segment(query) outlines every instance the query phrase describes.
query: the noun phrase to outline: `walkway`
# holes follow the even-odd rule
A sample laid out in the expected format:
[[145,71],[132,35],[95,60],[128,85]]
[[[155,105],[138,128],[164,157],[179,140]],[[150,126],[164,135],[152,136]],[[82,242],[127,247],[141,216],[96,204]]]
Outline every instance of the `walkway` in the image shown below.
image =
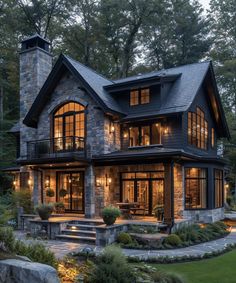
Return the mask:
[[[217,240],[204,243],[196,245],[189,247],[170,250],[141,250],[127,249],[123,249],[124,254],[128,256],[134,256],[144,260],[148,258],[169,257],[179,257],[179,258],[188,256],[193,257],[191,256],[199,257],[203,256],[205,253],[218,252],[222,251],[227,245],[232,244],[236,244],[236,227],[234,227],[229,235],[223,238]],[[91,245],[75,243],[58,241],[54,240],[43,241],[37,240],[39,242],[43,243],[47,247],[53,252],[54,252],[57,258],[62,258],[66,255],[70,253],[75,253],[81,251],[87,247],[91,247],[97,254],[102,251],[102,247],[96,247]],[[21,232],[16,232],[17,238],[29,243],[35,240],[25,238],[25,234]]]

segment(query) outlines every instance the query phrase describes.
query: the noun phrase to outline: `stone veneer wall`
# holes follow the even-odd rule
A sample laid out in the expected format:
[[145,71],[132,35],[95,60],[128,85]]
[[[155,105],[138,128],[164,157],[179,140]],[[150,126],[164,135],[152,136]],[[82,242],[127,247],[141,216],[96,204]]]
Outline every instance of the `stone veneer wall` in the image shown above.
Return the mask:
[[174,168],[174,215],[175,219],[179,219],[182,218],[183,214],[184,206],[184,182],[183,178],[184,170],[182,166],[178,164],[175,163]]
[[[110,204],[114,205],[120,201],[120,173],[123,172],[149,171],[164,170],[163,165],[161,164],[142,164],[138,165],[129,165],[113,166],[99,167],[95,167],[95,177],[101,180],[101,185],[95,187],[95,215],[100,216],[101,209]],[[108,178],[111,178],[111,184],[106,184],[106,180],[105,178],[106,174]]]
[[203,210],[184,210],[183,214],[184,218],[191,219],[194,221],[199,221],[205,223],[209,223],[224,219],[224,209],[222,206],[222,208]]

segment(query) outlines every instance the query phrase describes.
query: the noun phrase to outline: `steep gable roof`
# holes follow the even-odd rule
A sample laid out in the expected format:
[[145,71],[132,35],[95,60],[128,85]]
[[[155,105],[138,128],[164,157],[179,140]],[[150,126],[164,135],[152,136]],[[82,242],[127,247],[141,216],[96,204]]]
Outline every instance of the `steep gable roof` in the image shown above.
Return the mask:
[[111,84],[111,81],[100,75],[91,69],[87,67],[72,59],[68,56],[61,54],[44,84],[31,107],[29,111],[23,121],[24,124],[31,127],[36,127],[37,125],[38,118],[45,104],[48,100],[52,91],[56,86],[58,81],[62,74],[66,69],[70,71],[77,79],[79,79],[83,86],[86,90],[94,99],[102,109],[105,113],[116,113],[123,114],[118,104],[103,88],[104,85]]

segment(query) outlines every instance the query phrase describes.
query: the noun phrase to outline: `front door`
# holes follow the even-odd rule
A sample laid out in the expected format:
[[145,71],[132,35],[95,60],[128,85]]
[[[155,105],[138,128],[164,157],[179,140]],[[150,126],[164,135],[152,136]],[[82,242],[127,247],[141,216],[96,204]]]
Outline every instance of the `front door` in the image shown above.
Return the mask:
[[78,212],[83,213],[84,211],[84,173],[82,172],[58,172],[57,175],[57,200],[64,203],[66,211],[69,212]]

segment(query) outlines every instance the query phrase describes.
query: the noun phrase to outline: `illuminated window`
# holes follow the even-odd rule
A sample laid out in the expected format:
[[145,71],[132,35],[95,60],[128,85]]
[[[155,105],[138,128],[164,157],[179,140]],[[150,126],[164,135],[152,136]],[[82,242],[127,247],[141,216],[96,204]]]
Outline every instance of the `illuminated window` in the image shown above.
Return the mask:
[[188,143],[202,149],[207,149],[208,145],[208,123],[205,119],[205,115],[203,111],[199,108],[197,106],[197,110],[195,114],[195,112],[188,112]]
[[138,90],[134,90],[130,92],[130,104],[131,106],[138,105],[139,103],[139,92]]
[[223,171],[221,170],[215,169],[214,173],[215,193],[215,208],[223,207],[224,203],[223,198]]
[[185,205],[186,209],[200,209],[207,208],[207,171],[206,169],[198,168],[186,168],[185,171]]
[[142,126],[134,127],[130,127],[129,130],[129,145],[130,147],[139,146],[147,146],[153,144],[160,144],[161,142],[161,124],[159,123],[154,123],[154,124]]
[[147,89],[131,90],[130,93],[130,106],[133,106],[141,104],[146,104],[150,103],[150,92],[149,88],[145,88]]
[[56,111],[54,115],[54,127],[53,131],[54,143],[54,151],[59,151],[80,149],[84,148],[84,137],[85,121],[84,106],[74,102],[70,102],[65,104]]
[[215,146],[215,131],[213,127],[211,130],[211,145],[213,149]]
[[150,93],[149,89],[141,89],[141,104],[146,104],[150,102],[150,95],[149,91]]

